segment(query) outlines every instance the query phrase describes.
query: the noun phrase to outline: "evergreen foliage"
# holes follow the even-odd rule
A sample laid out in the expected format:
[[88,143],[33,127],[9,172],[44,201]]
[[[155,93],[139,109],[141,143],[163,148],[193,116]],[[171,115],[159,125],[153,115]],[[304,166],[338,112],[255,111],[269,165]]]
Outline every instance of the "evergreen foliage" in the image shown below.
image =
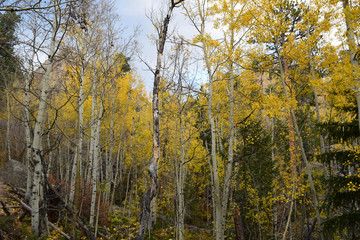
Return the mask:
[[[356,143],[360,136],[358,123],[357,119],[350,119],[347,121],[337,121],[333,119],[321,125],[322,130],[328,137],[329,144],[331,149],[327,152],[317,157],[326,165],[329,170],[329,176],[326,182],[328,189],[325,204],[328,213],[328,217],[324,224],[324,228],[329,237],[335,235],[345,237],[348,239],[358,239],[360,236],[359,228],[360,224],[360,211],[358,207],[360,203],[360,174],[359,169],[360,165],[359,150]],[[352,115],[358,117],[356,113],[347,112],[350,108],[341,107],[337,109],[341,115]]]
[[0,77],[0,90],[4,89],[6,84],[14,80],[9,76],[14,73],[19,70],[19,66],[18,59],[15,53],[15,46],[17,43],[17,37],[15,33],[17,26],[20,22],[21,17],[14,12],[6,12],[4,13],[0,13],[0,70],[1,74]]

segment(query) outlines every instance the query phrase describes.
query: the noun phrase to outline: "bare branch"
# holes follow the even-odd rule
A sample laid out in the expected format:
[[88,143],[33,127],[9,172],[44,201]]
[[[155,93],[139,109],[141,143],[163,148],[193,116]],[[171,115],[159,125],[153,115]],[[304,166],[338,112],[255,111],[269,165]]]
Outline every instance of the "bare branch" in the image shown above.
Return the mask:
[[3,11],[19,12],[28,11],[41,10],[50,9],[55,7],[59,7],[59,6],[68,4],[73,3],[78,1],[73,0],[65,2],[62,2],[46,6],[42,7],[38,5],[41,3],[41,0],[38,1],[38,2],[29,6],[25,7],[15,6],[9,5],[1,7],[0,8],[0,12]]

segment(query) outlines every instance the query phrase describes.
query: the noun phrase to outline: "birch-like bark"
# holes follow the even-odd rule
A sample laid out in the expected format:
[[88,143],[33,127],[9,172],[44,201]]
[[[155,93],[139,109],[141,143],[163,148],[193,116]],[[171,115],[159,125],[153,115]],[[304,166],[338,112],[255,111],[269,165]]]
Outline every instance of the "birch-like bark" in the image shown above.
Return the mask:
[[348,45],[349,49],[350,61],[353,68],[354,80],[355,89],[356,95],[356,99],[358,111],[358,119],[359,131],[360,129],[360,83],[359,62],[359,53],[357,49],[357,46],[355,38],[355,31],[352,22],[355,20],[351,19],[351,14],[349,14],[349,11],[352,6],[350,5],[349,0],[342,0],[343,4],[343,8],[345,16],[346,32]]
[[185,156],[185,152],[183,138],[182,133],[183,129],[182,116],[181,110],[180,109],[179,124],[179,136],[180,158],[178,163],[177,176],[178,176],[177,181],[177,196],[178,200],[177,217],[177,224],[178,240],[183,240],[185,239],[184,230],[185,222],[184,224],[185,214],[184,192],[185,170],[184,172]]
[[101,190],[98,197],[97,212],[96,216],[95,231],[95,238],[96,240],[98,229],[99,215],[100,209],[100,205],[102,192]]
[[[114,148],[115,142],[114,131],[115,113],[114,115],[115,107],[115,99],[116,98],[112,97],[111,102],[112,109],[111,110],[109,136],[109,150],[108,159],[106,163],[106,182],[104,196],[104,200],[110,201],[111,187],[111,183],[113,179],[113,171],[112,169],[114,164],[113,155]],[[114,185],[114,190],[115,188],[115,183]]]
[[[70,206],[73,205],[73,222],[78,221],[76,220],[78,213],[78,201],[80,193],[80,180],[82,160],[83,140],[83,127],[84,109],[83,102],[84,104],[83,88],[85,72],[85,66],[84,59],[82,59],[81,64],[79,84],[78,107],[78,139],[76,148],[76,152],[74,158],[72,172],[70,187],[70,191],[69,202]],[[75,223],[72,228],[72,237],[75,237]]]
[[222,229],[224,232],[226,219],[227,211],[231,181],[233,170],[233,160],[234,152],[233,154],[234,142],[234,76],[232,71],[232,66],[230,67],[229,78],[230,76],[229,85],[229,136],[228,140],[229,144],[228,149],[228,160],[223,184],[222,207],[222,215],[223,213],[222,220]]
[[[215,204],[214,202],[215,200],[213,196],[214,196],[214,182],[213,175],[211,172],[210,176],[211,182],[211,205],[214,206]],[[205,140],[205,147],[207,155],[207,160],[209,167],[210,170],[212,167],[211,157],[211,153],[208,146],[208,144]],[[215,219],[216,213],[216,208],[212,207],[212,214]],[[216,232],[214,231],[212,231],[213,239],[217,238],[216,237]],[[212,220],[213,228],[216,229],[216,222]],[[210,204],[207,205],[210,206]]]
[[[46,178],[48,178],[51,172],[51,167],[53,163],[53,154],[51,150],[51,148],[50,133],[49,135],[48,133],[47,138],[48,149],[50,149],[50,151],[48,155],[48,163],[46,167],[47,167],[46,172]],[[51,127],[51,123],[50,120],[48,116],[46,116],[48,124],[49,129]]]
[[95,135],[96,133],[96,117],[97,113],[96,100],[96,93],[97,83],[95,79],[95,70],[93,74],[94,74],[92,82],[92,95],[91,114],[91,131],[90,135],[89,152],[88,161],[87,178],[87,182],[90,183],[92,175],[94,158]]
[[[184,167],[185,161],[185,153],[183,137],[183,108],[182,101],[183,103],[182,94],[183,94],[182,89],[183,89],[182,82],[182,68],[180,65],[179,69],[178,84],[178,89],[176,94],[177,96],[177,102],[179,125],[178,132],[175,141],[175,148],[177,151],[177,136],[179,140],[180,156],[179,160],[177,160],[177,156],[175,159],[176,183],[177,196],[177,200],[178,206],[177,204],[176,221],[176,228],[177,234],[176,236],[178,240],[185,240],[184,229],[185,210],[184,197],[184,193],[185,171]],[[178,50],[176,58],[179,54]],[[182,46],[180,44],[179,48]],[[174,155],[176,156],[176,151]]]
[[77,145],[72,168],[71,180],[70,187],[69,204],[72,205],[74,204],[74,199],[76,188],[76,180],[80,175],[80,164],[82,164],[81,160],[82,156],[83,134],[83,125],[84,109],[83,104],[84,100],[83,97],[83,93],[84,71],[84,60],[82,59],[81,67],[80,72],[79,86],[78,105],[78,138]]
[[[92,226],[94,222],[95,212],[96,199],[97,189],[97,183],[99,175],[99,140],[100,136],[99,131],[100,131],[101,119],[97,119],[95,136],[94,149],[94,154],[92,172],[92,194],[90,212],[90,217],[89,224]],[[102,107],[100,107],[100,114],[102,111]]]
[[34,75],[34,63],[36,52],[36,38],[38,30],[38,17],[36,15],[33,23],[32,34],[33,37],[31,43],[32,47],[32,51],[28,68],[27,73],[25,78],[24,95],[24,112],[25,134],[26,156],[27,182],[25,197],[25,201],[30,203],[30,199],[31,195],[33,178],[32,161],[32,138],[31,134],[30,115],[30,89],[31,81]]
[[[214,219],[215,223],[216,239],[219,240],[223,239],[224,236],[222,220],[223,219],[222,204],[220,192],[220,188],[218,168],[216,153],[216,137],[215,122],[212,111],[213,111],[212,105],[213,99],[213,76],[207,49],[206,44],[203,44],[203,50],[208,76],[209,85],[208,100],[208,106],[207,113],[210,124],[211,136],[211,158],[212,170],[214,189],[213,195],[214,201],[215,214]],[[202,37],[205,38],[205,25],[203,24],[201,28]]]
[[[233,63],[231,62],[228,69],[229,73],[229,88],[228,92],[229,98],[229,130],[228,145],[229,143],[228,150],[228,158],[224,180],[223,185],[222,208],[222,231],[224,231],[225,227],[227,211],[231,181],[233,170],[233,162],[234,150],[233,152],[234,144],[234,87],[234,74]],[[230,33],[230,50],[229,57],[233,57],[232,56],[234,49],[234,30],[232,29]],[[233,12],[235,7],[233,1],[231,1],[231,8],[230,12]],[[224,237],[224,233],[222,233],[222,240]],[[233,15],[231,18],[234,19]]]
[[[26,153],[26,157],[27,179],[27,184],[25,198],[26,201],[30,200],[32,184],[32,180],[33,176],[31,164],[32,160],[31,158],[32,154],[32,142],[31,137],[30,116],[30,111],[29,113],[30,105],[30,75],[28,74],[25,79],[25,87],[24,91],[25,97],[24,109],[25,115],[25,135]],[[35,52],[33,51],[32,59],[34,59]]]
[[[176,211],[175,218],[175,225],[176,229],[175,234],[175,239],[178,240],[183,239],[183,236],[181,236],[180,221],[181,206],[180,201],[180,175],[179,170],[180,166],[178,157],[177,152],[178,148],[178,144],[179,136],[178,136],[180,132],[179,131],[178,123],[176,120],[175,123],[175,127],[174,146],[174,150],[175,148],[174,155],[174,165],[176,182],[176,186],[174,194],[175,194],[176,208],[175,206]],[[179,118],[179,123],[181,121]],[[181,147],[179,143],[179,148]],[[179,103],[178,105],[177,105],[179,108]]]
[[[118,150],[116,160],[116,165],[114,177],[113,182],[114,182],[114,186],[116,186],[118,182],[119,181],[117,180],[122,178],[122,175],[121,162],[123,158],[123,154],[121,151],[121,145],[124,134],[125,126],[125,122],[129,104],[129,101],[127,100],[125,109],[122,121],[122,125],[121,125],[119,142],[118,146]],[[114,187],[112,192],[111,199],[111,205],[112,205],[114,201],[115,191],[116,193],[116,188]]]
[[[117,184],[118,178],[122,179],[121,178],[122,177],[121,175],[122,171],[121,170],[120,154],[121,148],[121,137],[119,140],[117,154],[116,159],[115,170],[114,179],[113,177],[114,186],[118,185]],[[112,206],[114,202],[114,198],[116,190],[115,186],[112,190],[111,196],[111,200],[110,205]],[[120,174],[120,177],[119,176]]]
[[[216,137],[216,125],[213,113],[213,96],[214,70],[211,65],[208,47],[206,41],[207,35],[205,31],[205,26],[207,15],[207,1],[203,1],[197,0],[197,17],[199,17],[200,24],[198,21],[193,15],[193,11],[185,9],[190,19],[201,37],[201,46],[199,46],[202,50],[207,72],[208,84],[208,93],[207,114],[210,125],[211,137],[211,150],[206,147],[210,154],[209,164],[211,169],[212,191],[213,214],[214,232],[215,238],[218,240],[224,239],[225,223],[230,191],[230,185],[233,169],[233,159],[234,137],[234,81],[233,66],[230,64],[228,68],[230,75],[228,90],[229,90],[229,137],[228,160],[224,162],[225,170],[224,178],[222,180],[222,192],[221,189],[219,176],[218,163],[216,152],[217,146],[223,148],[222,144],[217,144]],[[234,31],[230,37],[230,44],[232,49],[235,47],[234,39]],[[229,56],[230,58],[233,50],[231,49]],[[233,2],[231,2],[233,9],[235,8]]]
[[173,9],[183,2],[185,0],[180,0],[176,1],[172,0],[169,7],[167,14],[164,19],[161,28],[159,35],[158,43],[157,56],[156,66],[154,74],[153,99],[153,154],[148,171],[151,178],[150,184],[150,188],[145,192],[142,199],[139,232],[138,230],[137,240],[142,240],[145,236],[145,232],[148,226],[148,222],[150,215],[150,206],[151,202],[157,194],[158,182],[157,170],[157,166],[160,155],[160,128],[159,123],[160,119],[159,110],[159,87],[161,76],[162,64],[162,60],[164,49],[165,43],[167,38],[168,28],[169,22],[172,15]]
[[[100,145],[99,147],[100,141],[100,129],[103,112],[103,105],[104,87],[103,89],[100,98],[100,108],[96,117],[96,122],[94,138],[93,155],[92,179],[92,194],[90,210],[90,217],[89,224],[92,226],[94,222],[95,213],[96,197],[97,187],[97,183],[99,176],[99,160],[100,154],[99,156]],[[97,100],[95,100],[95,109],[97,109]],[[96,79],[94,76],[94,81],[96,81]],[[94,94],[96,94],[95,91]]]
[[181,145],[180,146],[180,160],[179,173],[180,171],[179,178],[180,176],[179,183],[179,193],[178,191],[179,197],[179,228],[178,226],[179,232],[179,240],[181,240],[185,239],[184,230],[185,224],[184,219],[185,221],[185,208],[184,193],[185,173],[184,165],[185,163],[185,152],[183,139],[182,134],[183,123],[180,123],[180,127],[179,131],[181,135],[179,136]]
[[34,170],[32,192],[32,198],[31,205],[32,209],[31,216],[31,228],[34,233],[39,235],[44,230],[41,226],[41,222],[45,219],[41,219],[40,212],[41,206],[43,199],[43,183],[44,176],[43,176],[42,147],[42,126],[45,119],[46,109],[46,103],[48,95],[48,86],[51,72],[52,72],[55,54],[55,48],[56,34],[59,26],[57,17],[59,11],[59,7],[55,5],[55,10],[54,17],[52,25],[52,31],[48,63],[44,76],[41,83],[42,87],[38,107],[38,111],[34,128],[34,136],[32,146],[32,158],[34,165]]
[[[211,173],[213,181],[213,191],[212,195],[214,207],[214,220],[216,240],[220,240],[224,238],[223,219],[223,211],[221,197],[220,192],[220,188],[218,168],[216,153],[216,130],[215,121],[213,115],[213,83],[214,79],[209,57],[208,52],[207,46],[205,42],[206,37],[205,28],[205,19],[203,15],[205,13],[201,13],[201,24],[200,32],[202,39],[202,48],[206,67],[208,76],[208,84],[209,88],[208,93],[208,106],[207,113],[210,125],[211,135],[211,147],[210,151],[211,161],[211,166],[212,170]],[[198,10],[202,9],[201,3],[198,0]]]
[[[135,161],[132,161],[128,171],[127,182],[125,194],[125,198],[123,204],[125,207],[128,201],[128,194],[131,196],[129,197],[131,200],[132,195],[131,193],[131,189],[129,190],[130,181],[130,177],[132,170],[134,162]],[[135,159],[133,149],[134,147],[135,131],[136,133],[135,122],[134,116],[132,120],[133,122],[133,133],[131,134],[130,147],[130,152],[132,156],[133,159]],[[131,214],[131,201],[129,201],[128,216],[132,215]]]

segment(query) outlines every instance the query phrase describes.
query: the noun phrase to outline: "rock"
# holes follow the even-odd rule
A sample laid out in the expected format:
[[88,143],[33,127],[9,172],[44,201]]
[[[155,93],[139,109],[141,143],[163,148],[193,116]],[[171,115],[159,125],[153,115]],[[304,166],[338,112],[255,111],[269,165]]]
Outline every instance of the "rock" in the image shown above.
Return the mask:
[[[5,195],[6,189],[6,185],[4,185],[0,180],[0,199],[2,199],[6,194]],[[1,240],[1,237],[0,239]]]
[[118,205],[114,205],[110,207],[110,212],[113,213],[118,212],[116,211],[120,212],[122,210],[121,207],[117,206]]
[[14,186],[18,188],[21,188],[26,189],[26,183],[27,175],[26,166],[22,163],[16,160],[9,160],[5,165],[4,167],[0,169],[0,181]]

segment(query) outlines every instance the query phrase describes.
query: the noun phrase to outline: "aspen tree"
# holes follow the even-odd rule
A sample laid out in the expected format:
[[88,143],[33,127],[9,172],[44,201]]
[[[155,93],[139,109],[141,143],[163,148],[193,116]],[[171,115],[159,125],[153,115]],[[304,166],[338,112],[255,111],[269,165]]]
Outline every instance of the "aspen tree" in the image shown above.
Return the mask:
[[60,25],[59,18],[60,10],[58,5],[55,5],[54,10],[54,15],[51,28],[52,28],[52,32],[50,42],[49,56],[46,68],[46,70],[41,82],[42,86],[40,98],[39,100],[38,111],[34,128],[34,135],[32,145],[32,159],[34,164],[34,168],[31,205],[32,209],[31,218],[31,223],[32,231],[37,234],[41,234],[44,228],[43,222],[45,221],[44,216],[40,213],[44,199],[44,176],[42,148],[42,126],[45,119],[46,112],[46,105],[48,94],[48,89],[50,77],[52,70],[55,58],[56,50],[56,38]]
[[[206,68],[208,81],[208,89],[207,116],[210,124],[211,140],[211,148],[209,151],[210,155],[209,160],[209,165],[211,166],[212,186],[212,195],[214,207],[214,220],[216,239],[218,240],[224,238],[223,225],[222,221],[223,219],[223,215],[221,203],[219,175],[218,168],[218,164],[216,154],[216,132],[215,120],[213,114],[213,96],[214,92],[213,88],[214,84],[214,76],[217,66],[213,67],[214,64],[211,64],[210,60],[209,51],[209,41],[205,26],[207,22],[209,16],[208,1],[197,0],[195,3],[196,7],[194,13],[191,9],[186,9],[188,17],[193,24],[196,28],[198,32],[201,46],[200,47],[202,51]],[[197,18],[200,22],[200,24],[197,24]]]
[[[307,175],[315,211],[320,239],[323,239],[322,220],[320,216],[320,207],[318,202],[318,198],[312,175],[311,165],[309,162],[307,154],[305,151],[303,138],[295,111],[297,107],[297,102],[289,89],[290,81],[289,67],[290,61],[297,63],[295,55],[299,50],[295,48],[302,46],[297,44],[306,34],[306,28],[301,28],[305,22],[303,19],[306,12],[303,5],[291,1],[277,2],[272,2],[264,1],[256,14],[258,13],[260,17],[256,18],[258,22],[255,26],[255,29],[252,34],[256,43],[262,43],[271,44],[271,46],[267,45],[267,49],[274,52],[273,64],[278,68],[278,74],[287,105],[289,109],[289,126],[293,128],[294,135],[293,136],[297,143],[301,154],[302,160],[306,167],[306,171]],[[296,170],[294,163],[292,167],[294,174]],[[284,231],[283,238],[286,238]],[[296,77],[298,73],[294,73]],[[289,221],[290,216],[287,217]],[[290,227],[290,222],[288,221]]]
[[[306,38],[305,42],[306,46],[304,50],[307,51],[306,60],[303,62],[308,63],[310,69],[309,74],[309,79],[312,86],[315,104],[315,109],[316,121],[319,126],[322,122],[320,111],[319,91],[321,91],[319,84],[319,77],[315,69],[319,64],[316,64],[316,57],[315,52],[322,47],[319,45],[323,43],[323,41],[320,41],[322,34],[329,34],[331,25],[327,24],[331,19],[326,19],[321,20],[316,14],[320,11],[322,11],[329,15],[329,18],[332,15],[329,14],[330,10],[320,9],[323,7],[321,3],[316,3],[309,2],[309,10],[304,17],[305,28],[307,28],[306,33]],[[325,153],[325,138],[319,129],[319,139],[320,153],[323,154]],[[324,165],[324,175],[326,179],[328,176],[327,170]]]
[[[80,56],[80,73],[77,77],[78,77],[79,86],[78,99],[78,110],[77,137],[77,141],[76,152],[74,156],[74,159],[72,167],[71,180],[70,186],[69,205],[73,205],[74,201],[75,189],[76,181],[80,179],[78,178],[81,173],[80,170],[80,165],[82,164],[81,157],[82,159],[83,137],[83,127],[84,109],[84,105],[83,107],[84,101],[84,80],[87,62],[86,55],[86,49],[84,53],[79,54],[85,54]],[[86,38],[84,37],[83,41],[86,43]],[[87,34],[82,32],[81,35],[85,35]],[[82,49],[79,51],[84,51]]]
[[[93,63],[92,90],[92,124],[94,124],[91,130],[92,132],[91,142],[92,148],[92,170],[91,168],[92,193],[90,211],[90,224],[93,225],[95,218],[95,214],[97,189],[99,184],[99,179],[104,180],[108,187],[105,186],[105,191],[109,189],[111,182],[108,169],[112,167],[112,161],[103,164],[102,159],[102,150],[104,147],[100,132],[105,120],[105,115],[107,104],[105,95],[113,79],[122,76],[122,70],[130,67],[126,61],[128,59],[121,53],[127,51],[132,52],[131,46],[125,44],[122,46],[115,45],[118,39],[118,36],[114,30],[115,28],[115,20],[117,20],[117,16],[112,14],[113,5],[103,2],[100,7],[103,8],[99,14],[99,19],[98,27],[94,30],[99,31],[97,41],[101,42],[97,56]],[[104,165],[105,171],[101,170]],[[105,176],[101,175],[104,172]],[[117,187],[114,184],[114,189]],[[123,141],[121,138],[119,142]]]
[[140,225],[137,237],[138,240],[144,239],[145,232],[148,226],[148,222],[150,215],[150,206],[151,202],[157,194],[158,182],[157,170],[157,166],[160,156],[160,132],[159,123],[160,119],[159,112],[159,87],[161,76],[162,65],[162,61],[165,43],[167,38],[169,24],[174,8],[178,7],[185,0],[176,0],[178,1],[171,0],[167,13],[163,21],[160,26],[156,26],[158,30],[157,52],[157,56],[156,65],[154,73],[153,101],[153,154],[148,171],[151,178],[150,187],[144,194],[142,200],[141,206]]
[[215,22],[216,28],[222,27],[223,31],[224,39],[221,50],[221,52],[224,56],[224,68],[227,73],[224,77],[227,82],[226,90],[228,95],[228,137],[227,162],[225,167],[224,165],[225,172],[222,183],[222,198],[221,202],[222,210],[222,230],[225,231],[225,227],[228,208],[229,203],[230,189],[233,174],[234,154],[235,129],[234,122],[235,98],[234,91],[235,81],[238,79],[235,67],[242,62],[242,51],[241,47],[246,37],[247,32],[251,26],[252,17],[249,11],[249,6],[242,1],[237,0],[221,1],[213,1],[213,7],[216,19]]
[[35,19],[35,25],[32,32],[33,32],[32,51],[30,62],[30,66],[28,72],[27,72],[25,77],[24,98],[25,99],[24,106],[24,111],[25,133],[26,155],[27,177],[27,185],[26,190],[25,199],[30,200],[32,181],[31,158],[32,154],[32,147],[31,149],[32,141],[31,136],[30,113],[30,85],[32,78],[33,74],[32,72],[34,71],[33,67],[35,55],[35,46],[37,26],[37,22]]
[[[236,76],[234,67],[234,63],[238,63],[241,61],[239,48],[245,35],[247,26],[241,24],[245,18],[251,26],[251,16],[247,14],[246,4],[241,1],[196,1],[196,10],[187,9],[187,15],[197,30],[199,34],[195,41],[199,42],[199,46],[203,53],[203,57],[208,80],[208,92],[207,115],[210,124],[211,140],[211,149],[209,150],[211,158],[211,174],[213,193],[212,193],[214,208],[214,220],[216,239],[224,239],[224,235],[230,190],[231,181],[233,173],[234,153],[234,135],[235,131],[234,122],[234,109],[235,107],[234,88]],[[226,77],[227,85],[226,89],[228,94],[228,135],[227,140],[228,144],[227,155],[227,160],[224,164],[224,176],[219,176],[219,161],[217,158],[217,151],[224,152],[224,146],[216,138],[217,132],[220,138],[224,128],[217,123],[221,121],[220,116],[214,116],[215,112],[214,101],[215,88],[216,75],[219,69],[224,67],[227,73]],[[205,26],[215,12],[215,22],[216,28],[223,28],[224,38],[223,45],[219,44],[216,40],[212,40],[205,28]],[[216,56],[210,54],[216,51],[218,56]],[[220,131],[216,131],[216,126],[220,127]]]
[[[291,119],[295,129],[295,132],[297,136],[301,153],[302,158],[306,166],[308,177],[308,179],[310,186],[316,214],[318,226],[320,231],[320,235],[321,239],[325,239],[323,237],[323,232],[321,223],[322,223],[320,216],[318,201],[317,197],[318,198],[314,184],[311,171],[311,165],[309,164],[307,156],[305,150],[302,137],[298,125],[296,116],[294,111],[291,107],[290,109]],[[286,85],[285,80],[285,74],[283,69],[283,65],[282,61],[278,61],[280,62],[280,75],[281,81],[283,88],[284,93],[288,102],[290,99]],[[280,56],[279,46],[277,44],[276,49],[276,50],[279,55]],[[281,57],[279,57],[279,60],[281,60]]]
[[177,204],[175,216],[176,228],[176,239],[180,240],[184,240],[185,236],[185,207],[184,188],[186,172],[185,164],[185,147],[186,141],[190,141],[185,136],[185,132],[188,127],[185,122],[186,118],[187,107],[189,100],[186,96],[185,88],[186,82],[184,83],[186,71],[186,66],[189,56],[184,45],[184,40],[180,39],[175,44],[175,49],[173,57],[174,59],[172,64],[174,69],[171,77],[175,84],[174,94],[175,102],[176,102],[175,119],[174,154],[176,185],[175,199]]
[[94,106],[94,116],[93,120],[94,120],[92,124],[94,125],[93,129],[93,137],[91,140],[93,146],[92,153],[92,173],[91,177],[92,187],[90,214],[89,224],[92,225],[94,224],[97,189],[99,176],[100,152],[100,130],[101,122],[103,115],[104,108],[103,106],[104,86],[99,99],[100,97],[100,108],[98,108],[98,103],[99,105],[98,99],[97,86],[98,76],[94,72],[92,83],[92,103]]
[[[360,7],[355,1],[347,0],[342,0],[343,4],[343,10],[345,19],[346,29],[347,45],[348,43],[350,63],[352,67],[354,86],[354,90],[356,93],[356,98],[358,111],[358,115],[360,116],[360,79],[359,61],[360,57],[359,51],[359,46],[357,41],[355,31],[356,33],[356,20],[354,19],[357,13],[355,9]],[[360,131],[360,117],[358,118],[359,126]]]

